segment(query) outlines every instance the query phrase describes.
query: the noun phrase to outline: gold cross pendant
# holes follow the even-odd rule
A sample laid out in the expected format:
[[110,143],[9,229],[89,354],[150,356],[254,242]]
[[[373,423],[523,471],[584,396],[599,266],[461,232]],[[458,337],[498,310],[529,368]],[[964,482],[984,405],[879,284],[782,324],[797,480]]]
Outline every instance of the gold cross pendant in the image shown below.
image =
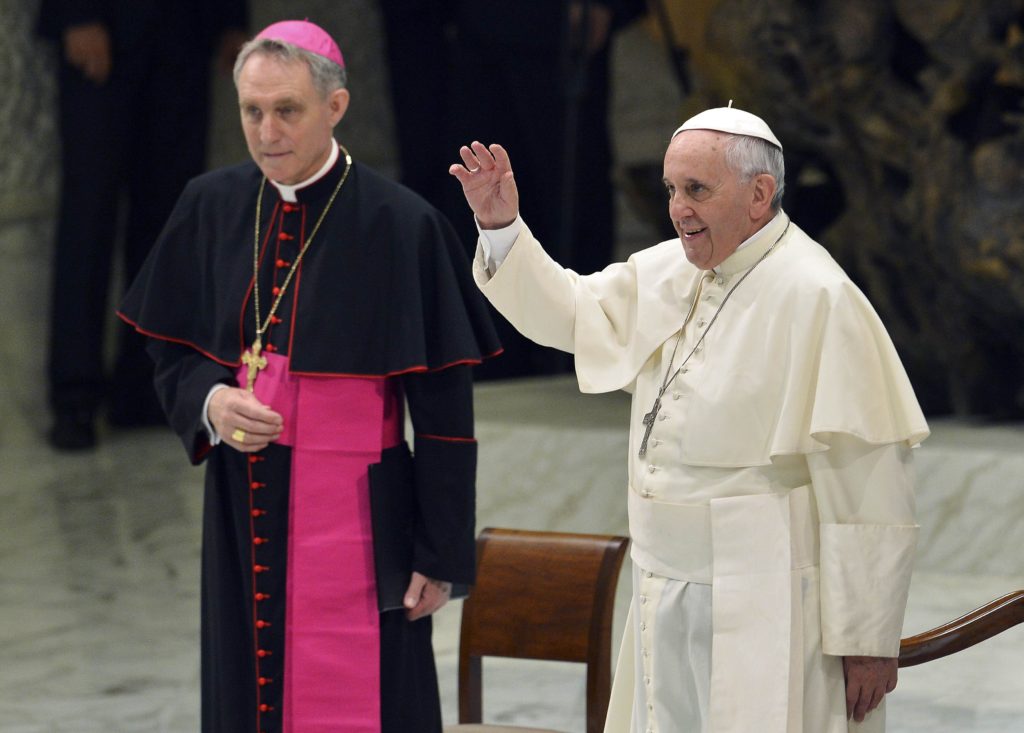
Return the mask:
[[247,391],[253,392],[255,382],[258,372],[267,367],[267,359],[261,355],[262,346],[261,340],[258,336],[252,344],[251,349],[246,351],[242,356],[242,361],[247,367]]

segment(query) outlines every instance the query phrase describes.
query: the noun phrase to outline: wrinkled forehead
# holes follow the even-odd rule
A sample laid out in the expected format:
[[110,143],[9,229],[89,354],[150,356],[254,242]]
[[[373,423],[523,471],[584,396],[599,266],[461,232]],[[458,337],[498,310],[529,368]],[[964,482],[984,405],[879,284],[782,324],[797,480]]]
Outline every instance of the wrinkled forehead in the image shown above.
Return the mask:
[[270,94],[307,96],[316,92],[309,66],[300,59],[285,59],[270,53],[254,53],[245,62],[240,71],[237,84],[239,98]]
[[725,155],[727,141],[731,136],[725,133],[702,129],[681,131],[671,140],[666,150],[664,164],[667,177],[670,168],[674,171],[698,169],[704,169],[709,173],[714,170],[727,168]]

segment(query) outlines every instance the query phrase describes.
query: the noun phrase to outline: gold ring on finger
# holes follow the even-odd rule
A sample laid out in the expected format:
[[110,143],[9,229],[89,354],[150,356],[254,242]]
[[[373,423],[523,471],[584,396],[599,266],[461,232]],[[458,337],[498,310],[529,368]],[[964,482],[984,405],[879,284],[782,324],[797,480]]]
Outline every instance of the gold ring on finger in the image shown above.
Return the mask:
[[236,428],[231,435],[232,439],[239,443],[245,443],[246,431],[241,428]]

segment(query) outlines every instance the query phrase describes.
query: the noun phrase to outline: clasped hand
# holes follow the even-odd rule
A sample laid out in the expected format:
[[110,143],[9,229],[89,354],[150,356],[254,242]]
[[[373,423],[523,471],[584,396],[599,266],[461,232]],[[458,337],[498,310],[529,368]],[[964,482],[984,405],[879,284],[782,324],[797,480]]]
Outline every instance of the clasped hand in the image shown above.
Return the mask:
[[281,415],[261,403],[255,395],[244,389],[233,387],[228,387],[219,390],[212,395],[208,407],[208,418],[212,426],[224,442],[239,451],[250,453],[260,451],[279,438],[283,427],[283,419]]

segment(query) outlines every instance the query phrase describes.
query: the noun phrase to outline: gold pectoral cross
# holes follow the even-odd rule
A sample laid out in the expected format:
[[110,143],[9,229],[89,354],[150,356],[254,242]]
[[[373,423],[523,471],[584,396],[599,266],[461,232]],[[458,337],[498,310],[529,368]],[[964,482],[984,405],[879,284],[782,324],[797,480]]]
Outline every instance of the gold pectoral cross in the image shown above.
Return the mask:
[[253,392],[255,382],[258,372],[267,367],[267,359],[261,355],[262,346],[260,338],[258,336],[252,344],[251,349],[246,351],[242,356],[242,361],[247,367],[247,391]]

